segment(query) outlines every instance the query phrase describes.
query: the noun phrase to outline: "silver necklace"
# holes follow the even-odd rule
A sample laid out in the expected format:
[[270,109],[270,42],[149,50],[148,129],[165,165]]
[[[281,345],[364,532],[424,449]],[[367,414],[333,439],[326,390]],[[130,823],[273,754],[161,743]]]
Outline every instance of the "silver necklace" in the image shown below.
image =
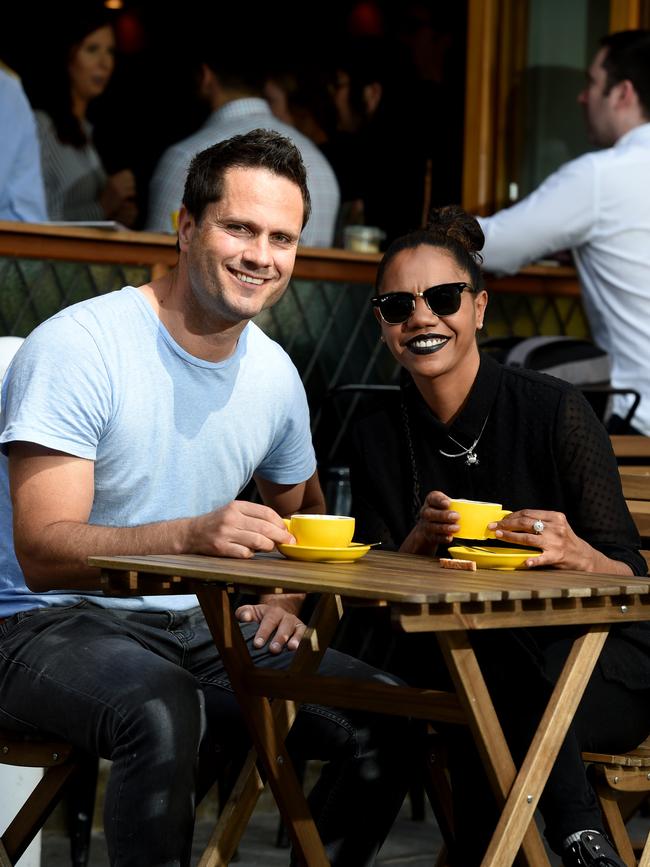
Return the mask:
[[472,444],[468,448],[464,448],[462,444],[460,443],[447,433],[447,437],[451,440],[463,450],[461,452],[454,454],[448,453],[439,448],[439,453],[444,456],[451,458],[456,458],[465,456],[465,462],[468,467],[479,465],[479,459],[474,451],[485,429],[489,415],[489,411],[477,437]]

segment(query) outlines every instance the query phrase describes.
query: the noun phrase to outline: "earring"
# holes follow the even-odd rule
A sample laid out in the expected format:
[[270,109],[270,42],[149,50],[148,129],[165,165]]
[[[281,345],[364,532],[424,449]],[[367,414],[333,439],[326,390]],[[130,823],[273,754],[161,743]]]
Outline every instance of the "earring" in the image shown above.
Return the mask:
[[383,334],[381,335],[380,336],[380,341],[383,343],[385,343],[385,338]]

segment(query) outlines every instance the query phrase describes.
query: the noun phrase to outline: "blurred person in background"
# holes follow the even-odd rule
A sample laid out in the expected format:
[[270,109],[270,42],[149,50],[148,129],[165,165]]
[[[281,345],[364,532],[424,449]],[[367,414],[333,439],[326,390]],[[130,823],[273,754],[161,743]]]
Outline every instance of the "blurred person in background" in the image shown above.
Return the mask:
[[0,128],[2,132],[2,144],[0,148],[0,220],[38,222],[47,220],[39,147],[34,116],[19,79],[13,72],[0,61]]
[[276,118],[294,127],[320,147],[328,140],[328,133],[335,121],[335,113],[328,96],[326,85],[322,72],[315,71],[308,61],[299,65],[280,65],[267,74],[263,87],[263,95]]
[[40,140],[42,165],[49,220],[84,221],[115,220],[129,227],[133,226],[137,218],[135,177],[128,167],[108,176],[93,142],[93,128],[88,118],[89,105],[105,92],[115,67],[115,34],[108,15],[100,10],[75,15],[66,19],[66,32],[62,39],[56,39],[51,59],[39,79],[33,83],[33,95]]
[[626,419],[633,397],[615,394],[607,427],[611,434],[650,434],[650,365],[647,352],[647,337],[650,330],[650,30],[630,30],[607,35],[601,39],[600,46],[588,70],[586,85],[578,96],[593,143],[602,150],[585,154],[563,165],[522,201],[489,217],[479,218],[485,237],[484,266],[487,271],[514,273],[526,264],[570,247],[579,275],[584,306],[595,343],[609,354],[612,363],[611,384],[613,388],[637,390],[642,398],[630,424]]
[[336,172],[341,189],[345,222],[377,226],[386,233],[388,241],[405,232],[420,227],[425,207],[425,180],[427,168],[426,139],[422,131],[422,113],[411,106],[410,87],[406,81],[387,76],[387,64],[391,62],[391,53],[386,42],[376,38],[356,39],[344,46],[332,64],[329,83],[329,92],[336,116],[335,127],[328,139],[321,147]]
[[[312,215],[301,236],[301,244],[316,247],[332,246],[339,207],[339,187],[333,170],[317,146],[295,127],[275,116],[263,95],[263,75],[254,58],[265,54],[253,44],[255,36],[246,39],[247,48],[245,57],[237,40],[232,44],[222,44],[210,27],[210,41],[199,47],[198,89],[202,99],[208,104],[211,113],[198,131],[168,148],[163,154],[151,178],[148,215],[145,226],[147,230],[169,232],[174,230],[173,219],[181,204],[187,169],[192,158],[196,153],[227,138],[259,128],[276,131],[292,140],[299,150],[307,169],[308,185],[312,203]],[[217,26],[225,33],[229,29],[226,21],[220,18]]]

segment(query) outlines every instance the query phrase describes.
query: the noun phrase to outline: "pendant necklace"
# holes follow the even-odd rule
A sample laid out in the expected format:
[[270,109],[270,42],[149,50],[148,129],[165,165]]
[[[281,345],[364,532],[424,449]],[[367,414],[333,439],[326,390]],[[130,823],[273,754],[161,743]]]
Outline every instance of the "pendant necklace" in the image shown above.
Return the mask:
[[458,446],[463,449],[460,453],[451,454],[439,449],[439,453],[445,457],[456,458],[465,456],[465,464],[469,467],[479,465],[479,459],[474,450],[476,447],[485,429],[490,413],[488,412],[480,431],[477,437],[474,441],[468,448],[464,448],[462,444],[460,443],[447,433],[447,437]]

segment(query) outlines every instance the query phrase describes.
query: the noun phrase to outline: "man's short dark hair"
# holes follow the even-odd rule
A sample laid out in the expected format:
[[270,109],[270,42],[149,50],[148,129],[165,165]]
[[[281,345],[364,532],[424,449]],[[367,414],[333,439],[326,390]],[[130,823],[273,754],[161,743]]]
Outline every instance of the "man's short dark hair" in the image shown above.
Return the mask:
[[609,92],[613,86],[628,79],[632,84],[637,94],[645,118],[650,120],[650,30],[639,29],[623,31],[607,35],[600,40],[600,45],[608,50],[602,64],[607,76],[605,93]]
[[245,134],[234,136],[210,147],[197,154],[190,163],[184,190],[183,203],[191,215],[199,223],[208,204],[220,201],[224,193],[224,181],[227,170],[233,168],[262,168],[291,181],[299,187],[304,204],[303,229],[310,216],[311,204],[306,171],[300,152],[290,139],[272,130],[256,129]]

